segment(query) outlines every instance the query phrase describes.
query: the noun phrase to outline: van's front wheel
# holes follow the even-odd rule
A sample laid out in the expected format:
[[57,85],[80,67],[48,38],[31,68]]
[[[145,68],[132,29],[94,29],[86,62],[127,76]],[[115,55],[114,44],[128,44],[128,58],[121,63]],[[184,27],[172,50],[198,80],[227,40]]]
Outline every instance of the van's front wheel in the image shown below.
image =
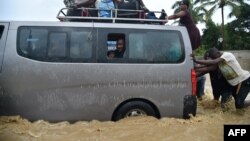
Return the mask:
[[152,106],[145,102],[141,101],[131,101],[129,102],[128,102],[123,105],[118,109],[117,110],[114,114],[113,119],[115,121],[117,121],[121,119],[126,117],[141,116],[152,116],[157,117],[155,110],[152,107]]

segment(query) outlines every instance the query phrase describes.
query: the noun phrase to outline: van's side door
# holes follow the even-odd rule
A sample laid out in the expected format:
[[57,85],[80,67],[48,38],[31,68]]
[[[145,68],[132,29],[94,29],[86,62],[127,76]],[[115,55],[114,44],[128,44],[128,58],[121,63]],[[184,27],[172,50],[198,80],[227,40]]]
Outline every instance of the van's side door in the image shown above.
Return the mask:
[[[171,116],[178,115],[182,116],[184,95],[191,95],[190,79],[191,65],[186,58],[185,52],[185,48],[181,31],[177,30],[165,29],[158,30],[154,29],[137,29],[113,27],[111,28],[103,28],[98,28],[98,51],[97,55],[98,59],[98,63],[103,64],[103,65],[99,67],[105,77],[102,82],[103,84],[107,83],[111,87],[105,88],[105,93],[108,93],[110,97],[115,97],[120,96],[119,101],[117,100],[109,103],[111,105],[115,105],[120,102],[130,99],[137,98],[150,99],[153,103],[157,103],[158,107],[162,112],[163,115],[169,115]],[[116,54],[117,49],[118,50],[114,44],[120,45],[117,40],[121,38],[125,41],[125,51],[122,58],[116,56],[113,58],[106,55],[114,49]]]
[[2,66],[3,58],[5,47],[6,41],[9,25],[9,23],[5,22],[7,23],[3,22],[4,23],[0,22],[0,73],[2,69]]

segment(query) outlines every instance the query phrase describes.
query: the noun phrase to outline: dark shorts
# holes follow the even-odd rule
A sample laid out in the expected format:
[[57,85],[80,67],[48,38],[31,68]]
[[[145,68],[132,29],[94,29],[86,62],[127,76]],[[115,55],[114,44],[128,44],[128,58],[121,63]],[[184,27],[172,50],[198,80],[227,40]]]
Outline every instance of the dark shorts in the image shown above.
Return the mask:
[[198,98],[202,97],[204,94],[204,89],[206,78],[204,75],[197,78],[197,93],[196,94]]
[[249,78],[242,82],[241,85],[241,86],[238,93],[237,92],[238,85],[234,87],[233,94],[233,96],[235,100],[235,104],[236,108],[243,108],[244,106],[244,102],[250,90],[250,76]]
[[215,100],[219,100],[220,96],[221,96],[222,103],[223,102],[227,101],[227,100],[232,94],[233,86],[230,85],[224,77],[219,71],[214,71],[209,73],[211,82],[213,95]]

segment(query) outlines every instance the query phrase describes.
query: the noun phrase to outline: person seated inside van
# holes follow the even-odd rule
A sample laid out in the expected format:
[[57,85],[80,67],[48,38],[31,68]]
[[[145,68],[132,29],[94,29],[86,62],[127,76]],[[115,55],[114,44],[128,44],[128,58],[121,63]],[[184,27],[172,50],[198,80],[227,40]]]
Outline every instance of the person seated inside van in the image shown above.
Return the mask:
[[115,51],[111,50],[112,51],[108,51],[107,56],[108,60],[109,59],[115,58]]
[[107,57],[108,59],[115,58],[123,58],[124,53],[126,48],[125,47],[125,42],[123,38],[119,38],[117,41],[116,45],[116,49],[114,50],[108,51],[107,53]]
[[117,43],[115,53],[115,58],[123,58],[124,53],[126,48],[125,47],[125,43],[124,39],[121,38],[117,40]]

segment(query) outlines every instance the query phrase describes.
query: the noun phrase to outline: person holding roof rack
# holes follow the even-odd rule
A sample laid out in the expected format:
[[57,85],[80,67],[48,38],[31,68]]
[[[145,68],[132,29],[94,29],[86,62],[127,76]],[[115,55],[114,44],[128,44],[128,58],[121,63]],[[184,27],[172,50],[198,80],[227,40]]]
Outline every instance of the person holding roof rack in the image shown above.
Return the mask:
[[[205,65],[205,67],[199,68],[195,68],[196,72],[203,73],[203,74],[216,70],[220,70],[220,71],[223,75],[228,83],[232,86],[232,90],[231,91],[233,96],[235,100],[235,105],[236,109],[242,109],[250,106],[250,100],[246,100],[247,95],[250,91],[250,73],[242,68],[237,60],[233,54],[229,52],[221,52],[216,48],[212,48],[208,50],[208,56],[212,59],[208,60],[197,60],[193,53],[192,55],[191,53],[191,58],[192,56],[195,63]],[[224,96],[226,97],[230,97],[231,93],[227,93],[228,94]],[[227,87],[223,87],[220,89],[228,89]]]
[[169,16],[168,15],[168,20],[174,20],[178,18],[180,18],[180,25],[182,25],[186,27],[189,35],[192,47],[192,50],[194,50],[198,48],[200,46],[201,42],[201,38],[199,30],[196,26],[192,19],[192,18],[188,10],[190,4],[188,0],[183,0],[179,3],[180,7],[180,12],[177,13],[173,15]]

